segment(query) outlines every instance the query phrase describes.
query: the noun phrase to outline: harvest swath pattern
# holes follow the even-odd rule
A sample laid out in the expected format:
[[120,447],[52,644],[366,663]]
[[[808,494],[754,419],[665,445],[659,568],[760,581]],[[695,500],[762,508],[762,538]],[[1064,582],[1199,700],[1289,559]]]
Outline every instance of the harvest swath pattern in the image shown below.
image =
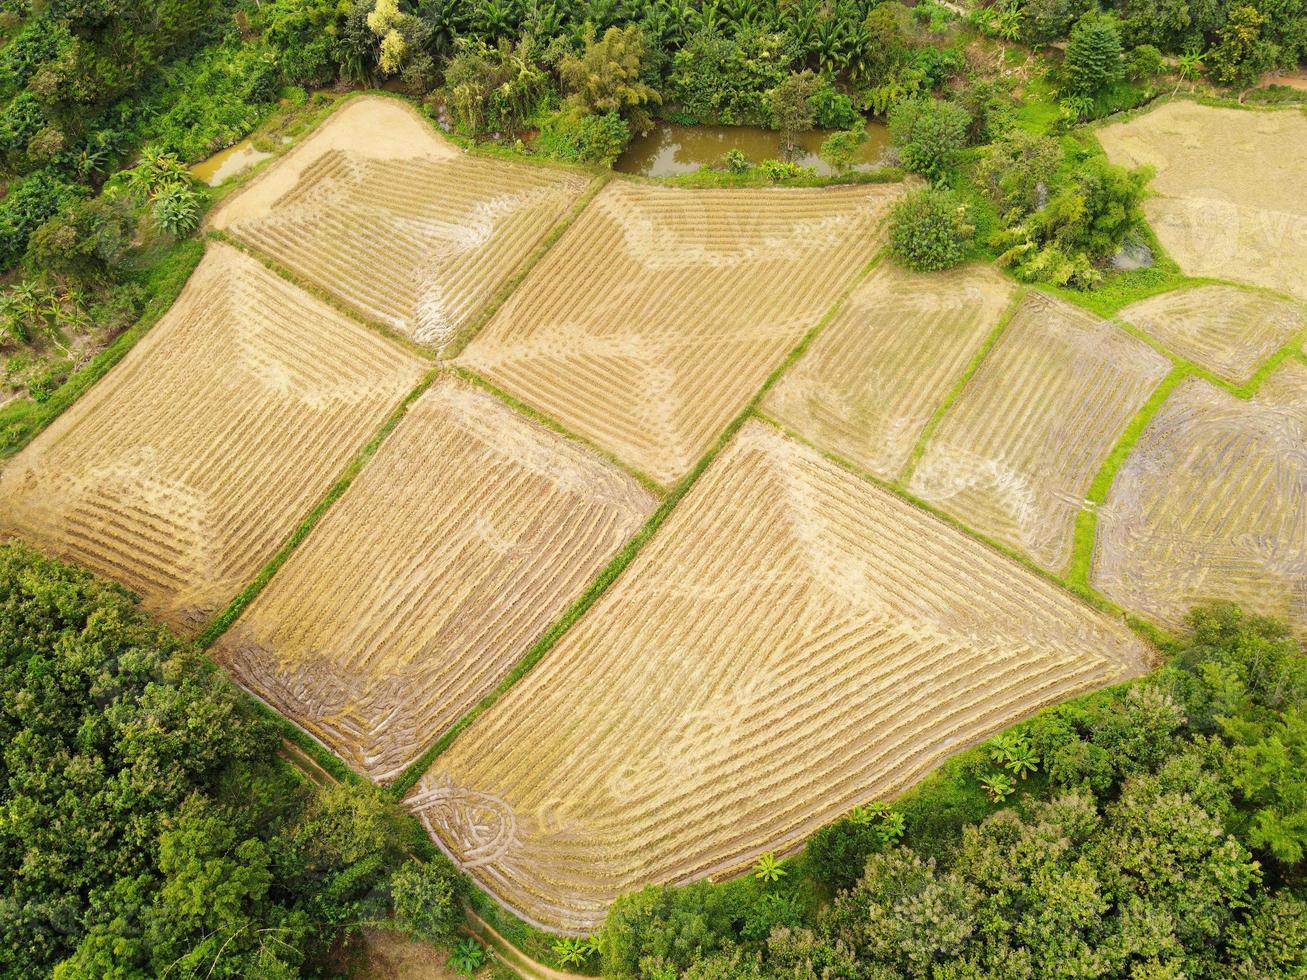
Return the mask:
[[844,456],[884,479],[893,480],[899,475],[933,413],[941,404],[1011,300],[1014,286],[988,266],[973,266],[947,273],[920,275],[886,263],[853,292],[839,313],[768,395],[765,410],[821,446]]
[[635,482],[576,444],[521,417],[493,397],[446,376],[415,402],[377,456],[216,648],[218,657],[244,683],[338,751],[354,768],[376,780],[393,778],[499,681],[653,510],[653,497]]
[[499,898],[537,922],[573,930],[593,929],[618,893],[649,882],[684,881],[738,869],[766,850],[783,850],[858,802],[899,792],[948,755],[1042,706],[1145,669],[1145,646],[1130,632],[997,553],[754,420],[726,447],[620,579],[544,660],[443,753],[407,799],[438,841]]
[[898,189],[854,187],[823,189],[683,190],[614,181],[601,192],[462,355],[461,363],[492,378],[514,395],[612,452],[620,459],[668,485],[689,470],[798,340],[818,321],[878,246],[881,217]]
[[1169,361],[1117,327],[1042,294],[1029,294],[996,344],[939,424],[912,478],[910,489],[985,533],[1016,546],[1045,568],[1059,571],[1069,557],[1075,520],[1097,471],[1123,429],[1169,370]]
[[1122,320],[1144,331],[1177,353],[1211,370],[1215,374],[1234,383],[1246,381],[1261,363],[1307,324],[1301,309],[1290,303],[1261,292],[1223,285],[1206,285],[1162,294],[1142,300],[1123,309],[1119,315]]
[[1307,637],[1307,366],[1289,361],[1269,378],[1252,401],[1243,401],[1197,378],[1188,380],[1169,396],[1116,478],[1099,520],[1093,579],[1097,587],[1123,605],[1171,626],[1180,626],[1190,606],[1215,599],[1233,600],[1249,611],[1280,617]]
[[120,581],[143,596],[146,606],[175,627],[193,632],[252,578],[422,373],[422,362],[270,273],[256,261],[227,246],[213,243],[175,305],[136,348],[112,371],[0,473],[0,533],[17,536]]
[[1113,162],[1127,165],[1150,164],[1158,169],[1151,186],[1159,194],[1145,201],[1145,211],[1161,242],[1187,274],[1240,280],[1277,289],[1307,300],[1307,280],[1302,271],[1307,262],[1307,193],[1307,116],[1297,109],[1251,111],[1172,101],[1134,119],[1098,130],[1099,138]]
[[[459,153],[437,138],[425,121],[391,99],[356,99],[337,115],[381,114],[398,132],[388,130],[380,146],[342,140],[333,120],[295,151],[300,156],[277,164],[294,168],[294,182],[273,200],[236,198],[220,212],[214,223],[369,316],[418,341],[440,348],[466,324],[566,213],[588,183],[584,176]],[[382,155],[400,139],[409,146],[394,157]],[[257,181],[247,193],[261,191]]]

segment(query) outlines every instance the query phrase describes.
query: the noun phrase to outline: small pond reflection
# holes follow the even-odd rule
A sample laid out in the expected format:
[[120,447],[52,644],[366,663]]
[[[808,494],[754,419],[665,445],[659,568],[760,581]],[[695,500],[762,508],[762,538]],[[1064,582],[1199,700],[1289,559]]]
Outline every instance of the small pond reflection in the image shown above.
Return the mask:
[[[781,156],[781,135],[777,131],[751,126],[687,126],[671,123],[659,123],[647,135],[634,137],[614,166],[617,171],[648,176],[667,176],[697,171],[703,166],[719,166],[724,155],[730,149],[738,149],[753,163]],[[875,167],[889,146],[889,132],[883,124],[867,123],[868,140],[859,150],[855,160],[856,169],[869,170]],[[821,142],[830,134],[825,131],[810,131],[800,135],[801,152],[793,160],[796,164],[814,167],[821,176],[832,172],[817,156]]]

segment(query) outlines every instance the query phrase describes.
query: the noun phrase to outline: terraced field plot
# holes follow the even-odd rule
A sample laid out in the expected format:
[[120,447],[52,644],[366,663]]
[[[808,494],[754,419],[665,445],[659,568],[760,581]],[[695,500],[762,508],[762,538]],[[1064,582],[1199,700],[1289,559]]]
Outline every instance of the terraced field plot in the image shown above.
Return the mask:
[[499,682],[653,510],[654,500],[640,485],[577,444],[521,417],[493,397],[452,378],[443,378],[415,403],[366,469],[215,649],[219,660],[247,685],[336,750],[357,770],[377,780],[391,779]]
[[1011,302],[1016,287],[990,267],[978,265],[947,273],[924,275],[910,273],[892,264],[882,264],[854,292],[797,363],[790,368],[765,399],[765,411],[823,447],[856,462],[878,476],[892,481],[900,474],[923,430]]
[[122,582],[142,596],[146,607],[175,627],[194,632],[252,578],[422,374],[423,362],[280,279],[252,258],[214,242],[174,306],[118,365],[0,472],[0,534],[21,536],[38,546]]
[[618,893],[649,882],[684,881],[740,868],[767,850],[784,850],[856,803],[902,790],[948,755],[1047,704],[1144,670],[1146,648],[1132,633],[1006,558],[755,420],[722,452],[623,575],[547,657],[444,752],[406,799],[439,842],[499,898],[539,923],[576,930],[593,929]]
[[1252,111],[1172,101],[1131,120],[1096,131],[1112,162],[1132,166],[1146,163],[1158,169],[1151,186],[1161,195],[1145,201],[1145,210],[1161,242],[1187,274],[1231,279],[1264,285],[1307,299],[1307,279],[1301,272],[1307,264],[1307,122],[1307,115],[1296,109]]
[[1169,370],[1169,361],[1119,328],[1042,294],[1027,294],[1005,331],[939,423],[910,481],[910,490],[983,532],[1018,548],[1048,570],[1059,571],[1069,559],[1076,517],[1093,479],[1121,432]]
[[662,483],[671,484],[692,467],[790,349],[814,326],[878,248],[882,216],[899,189],[872,186],[819,189],[685,190],[615,181],[602,191],[463,353],[460,361]]
[[212,222],[368,316],[420,342],[441,348],[470,320],[565,215],[587,185],[587,178],[569,172],[466,155],[437,136],[428,122],[402,103],[377,96],[351,99],[308,139],[218,210]]
[[1205,285],[1165,293],[1142,300],[1121,310],[1119,318],[1147,333],[1178,354],[1207,368],[1220,377],[1235,383],[1247,381],[1265,360],[1307,325],[1301,308],[1262,292],[1221,285]]
[[1118,474],[1099,517],[1093,578],[1095,585],[1124,606],[1170,626],[1180,626],[1190,606],[1217,599],[1236,601],[1245,609],[1281,618],[1307,637],[1307,366],[1291,360],[1273,374],[1251,401],[1243,401],[1199,379],[1188,379],[1167,398]]

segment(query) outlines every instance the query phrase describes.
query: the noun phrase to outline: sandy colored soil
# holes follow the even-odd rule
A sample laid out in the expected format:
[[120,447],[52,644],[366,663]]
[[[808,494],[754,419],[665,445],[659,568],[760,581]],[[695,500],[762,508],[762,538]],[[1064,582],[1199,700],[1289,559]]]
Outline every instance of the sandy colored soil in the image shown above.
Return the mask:
[[1146,647],[1132,633],[1016,564],[760,422],[747,422],[623,575],[547,657],[449,748],[406,799],[442,846],[500,899],[538,923],[575,930],[593,930],[617,894],[649,882],[681,882],[740,869],[766,850],[785,851],[856,803],[898,793],[947,756],[1048,704],[1146,669]]
[[175,305],[129,355],[0,472],[0,534],[21,536],[41,548],[124,583],[142,596],[146,607],[176,628],[194,633],[256,574],[424,371],[418,359],[280,279],[251,258],[230,247],[213,242]]
[[212,219],[213,226],[226,230],[367,315],[420,342],[441,348],[470,320],[565,215],[587,185],[586,177],[563,171],[465,155],[443,139],[409,106],[380,96],[351,99],[303,143],[225,204]]
[[1120,311],[1119,318],[1147,333],[1176,353],[1207,368],[1220,377],[1235,383],[1248,381],[1259,365],[1307,325],[1302,308],[1262,292],[1221,285],[1206,285],[1161,294],[1137,302]]
[[1158,169],[1151,187],[1160,195],[1146,202],[1145,210],[1161,242],[1186,273],[1251,282],[1307,298],[1307,192],[1307,115],[1298,109],[1251,111],[1174,101],[1128,121],[1098,130],[1100,140],[1113,162],[1128,165],[1150,164]]
[[415,403],[366,469],[216,647],[215,656],[245,684],[333,748],[357,771],[379,780],[391,779],[495,686],[648,516],[656,502],[637,482],[575,443],[520,416],[486,392],[445,376]]
[[897,479],[927,424],[1010,303],[1016,287],[989,266],[977,265],[945,273],[921,275],[885,262],[854,291],[833,320],[768,395],[763,410],[822,447],[839,454],[887,480]]
[[628,464],[666,484],[674,483],[697,461],[785,355],[824,314],[879,247],[882,218],[899,187],[851,187],[819,189],[688,190],[617,181],[607,185],[461,356],[461,364],[489,376],[516,396],[601,445]]
[[1197,378],[1184,382],[1166,401],[1117,475],[1099,519],[1093,579],[1098,588],[1125,606],[1168,626],[1178,627],[1191,606],[1213,600],[1233,600],[1247,610],[1281,618],[1307,638],[1307,365],[1289,360],[1266,381],[1252,401],[1243,401]]
[[910,490],[983,532],[1018,548],[1046,569],[1057,572],[1069,561],[1076,516],[1098,470],[1120,434],[1171,367],[1164,357],[1116,326],[1045,295],[1032,292],[1025,297],[1012,320],[938,425],[910,482]]

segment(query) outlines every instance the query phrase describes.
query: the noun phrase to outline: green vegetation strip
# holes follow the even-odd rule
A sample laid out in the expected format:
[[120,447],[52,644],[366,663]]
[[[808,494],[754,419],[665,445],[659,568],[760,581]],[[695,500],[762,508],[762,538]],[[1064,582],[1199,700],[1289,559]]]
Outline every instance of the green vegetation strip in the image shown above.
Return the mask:
[[985,338],[958,380],[932,415],[914,446],[901,475],[901,484],[907,485],[934,432],[949,409],[959,396],[1013,318],[1028,290],[1023,286],[1018,288],[1011,301],[994,327]]
[[1086,495],[1086,505],[1078,514],[1074,531],[1072,555],[1066,576],[1067,585],[1079,593],[1093,591],[1089,579],[1097,527],[1098,509],[1105,501],[1118,471],[1128,458],[1145,429],[1174,389],[1185,379],[1194,374],[1187,365],[1177,364],[1162,381],[1128,424],[1097,473]]
[[134,324],[120,335],[84,367],[73,374],[42,403],[29,398],[19,398],[0,410],[0,459],[7,458],[20,450],[119,362],[170,308],[184,287],[190,275],[203,256],[204,244],[196,239],[180,242],[157,266],[149,270],[146,279],[147,288],[152,294],[141,315]]

